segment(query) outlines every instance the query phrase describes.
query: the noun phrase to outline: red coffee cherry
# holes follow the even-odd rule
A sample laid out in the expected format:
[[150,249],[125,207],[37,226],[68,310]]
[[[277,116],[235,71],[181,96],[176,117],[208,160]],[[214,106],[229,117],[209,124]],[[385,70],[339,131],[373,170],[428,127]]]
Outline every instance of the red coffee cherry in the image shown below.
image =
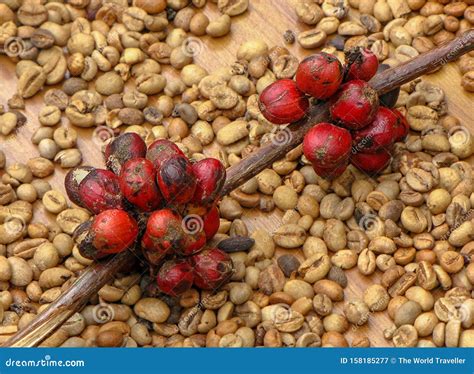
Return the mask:
[[102,257],[111,254],[119,253],[124,251],[135,242],[138,235],[138,226],[135,220],[125,211],[118,209],[110,209],[102,212],[95,216],[90,227],[89,233],[91,238],[91,244],[97,250],[96,257]]
[[175,253],[181,256],[191,256],[197,253],[203,249],[206,244],[207,240],[205,233],[203,229],[202,229],[194,233],[187,233],[185,229],[184,231],[186,234],[183,239],[180,243],[175,249]]
[[126,162],[122,167],[119,179],[120,188],[125,198],[131,203],[143,211],[149,212],[154,210],[159,207],[162,202],[162,197],[156,182],[156,172],[152,162],[144,158],[136,158]]
[[216,248],[208,248],[189,258],[194,271],[194,282],[197,287],[206,290],[214,290],[222,286],[229,281],[233,271],[233,266],[232,261],[228,254],[221,250]]
[[259,108],[265,118],[269,121],[275,124],[285,124],[293,122],[303,118],[309,106],[309,102],[303,93],[296,87],[296,83],[290,79],[282,79],[272,83],[261,92],[259,99]]
[[396,140],[399,136],[401,128],[399,123],[401,119],[391,110],[384,107],[379,107],[372,123],[366,127],[353,133],[353,152],[370,153],[375,153],[382,149],[390,150]]
[[171,157],[176,155],[180,155],[185,157],[184,153],[180,150],[178,146],[172,142],[166,139],[158,139],[151,144],[148,148],[146,154],[146,158],[152,162],[157,172],[159,171],[163,162],[167,160]]
[[145,253],[150,252],[153,254],[154,261],[158,261],[175,248],[179,246],[183,240],[185,234],[182,228],[182,217],[177,213],[170,209],[164,209],[153,212],[150,216],[147,223],[145,232],[142,238],[142,246],[145,250]]
[[146,145],[142,138],[137,133],[124,133],[115,138],[112,142],[107,145],[104,154],[105,161],[107,168],[116,174],[120,174],[121,166],[130,159],[146,157],[145,156],[147,150]]
[[392,109],[392,111],[397,117],[397,121],[395,125],[395,142],[402,141],[405,139],[409,132],[410,128],[408,123],[405,117],[401,112],[396,109]]
[[318,99],[326,99],[333,95],[338,89],[343,79],[343,67],[337,58],[333,55],[323,52],[319,52],[306,58],[300,63],[296,73],[296,85],[301,91],[309,95]]
[[334,170],[346,163],[350,156],[352,143],[352,139],[349,130],[334,125],[330,123],[323,122],[315,125],[306,134],[303,141],[303,152],[307,159],[321,172],[324,170],[332,169]]
[[160,291],[168,295],[177,297],[181,295],[192,287],[194,276],[193,270],[191,266],[186,260],[176,260],[166,261],[161,267],[157,275],[157,284]]
[[391,160],[391,156],[389,152],[385,150],[382,150],[377,153],[372,154],[364,153],[356,153],[351,156],[351,163],[355,166],[360,170],[370,175],[375,175],[380,173],[389,165]]
[[65,185],[66,192],[70,200],[75,204],[84,208],[86,208],[81,198],[79,191],[79,187],[84,178],[92,171],[96,169],[89,166],[79,166],[72,169],[66,174],[65,179],[64,185]]
[[212,205],[220,195],[225,182],[226,174],[225,168],[219,160],[212,158],[206,158],[192,165],[193,172],[196,178],[197,183],[194,195],[191,201],[195,204],[206,206]]
[[168,206],[183,204],[187,203],[193,198],[196,188],[197,182],[193,172],[193,168],[191,164],[185,156],[175,155],[163,162],[157,174],[157,182],[161,192]]
[[119,178],[112,172],[108,170],[98,169],[94,169],[87,174],[80,183],[79,190],[79,198],[83,206],[93,213],[96,214],[108,209],[124,209],[123,198],[119,185]]
[[220,224],[220,217],[218,209],[215,205],[209,211],[203,218],[204,226],[204,230],[207,240],[211,240],[214,236],[218,231]]
[[345,52],[346,62],[346,81],[357,79],[368,81],[376,74],[379,65],[378,60],[376,56],[370,49],[361,47],[355,47]]
[[349,163],[348,159],[341,163],[343,164],[333,167],[321,167],[315,164],[312,164],[313,168],[318,176],[328,180],[331,180],[336,178],[343,174],[347,167]]
[[370,124],[374,117],[379,106],[378,96],[375,90],[366,82],[362,80],[352,80],[342,85],[340,90],[331,100],[330,113],[334,121],[340,122],[342,125],[351,130],[357,130],[365,127]]

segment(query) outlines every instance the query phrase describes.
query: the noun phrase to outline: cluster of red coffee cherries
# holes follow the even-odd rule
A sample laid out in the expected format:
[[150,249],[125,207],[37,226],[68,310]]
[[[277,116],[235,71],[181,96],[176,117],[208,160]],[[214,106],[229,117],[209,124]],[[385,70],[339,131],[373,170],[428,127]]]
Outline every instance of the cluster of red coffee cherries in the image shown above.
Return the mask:
[[192,163],[173,142],[163,139],[154,142],[148,147],[139,135],[132,133],[126,133],[119,136],[106,146],[105,155],[107,170],[81,166],[71,170],[65,178],[66,191],[71,201],[95,214],[92,219],[78,226],[74,235],[81,254],[87,258],[98,259],[136,247],[142,251],[153,270],[160,291],[171,296],[177,296],[194,286],[208,290],[217,288],[229,280],[234,269],[229,255],[217,248],[205,248],[207,241],[213,237],[219,228],[219,214],[216,204],[224,185],[226,174],[224,166],[216,159],[208,158]]
[[300,64],[296,73],[295,80],[287,79],[278,80],[267,87],[260,95],[259,106],[264,117],[272,123],[279,125],[297,121],[304,117],[310,105],[310,97],[319,100],[329,100],[329,106],[332,123],[318,123],[306,134],[303,144],[303,150],[306,157],[312,164],[317,174],[324,178],[334,178],[342,174],[350,162],[361,170],[369,174],[377,174],[389,165],[393,146],[395,142],[403,140],[408,133],[409,127],[404,117],[399,111],[381,105],[376,91],[367,83],[378,71],[378,59],[369,49],[358,47],[346,52],[346,63],[344,67],[335,56],[322,52],[307,57]]

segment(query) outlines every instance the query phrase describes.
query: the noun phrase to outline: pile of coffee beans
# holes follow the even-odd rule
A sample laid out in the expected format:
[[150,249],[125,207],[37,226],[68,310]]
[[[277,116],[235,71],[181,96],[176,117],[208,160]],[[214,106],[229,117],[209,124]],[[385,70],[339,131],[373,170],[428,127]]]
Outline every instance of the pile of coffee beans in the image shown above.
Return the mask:
[[[344,68],[342,82],[331,82],[331,88],[367,78],[348,51],[369,49],[378,59],[379,70],[402,63],[473,27],[473,1],[415,0],[281,0],[278,9],[285,9],[285,28],[259,22],[259,13],[268,3],[243,0],[94,0],[61,2],[3,0],[0,6],[0,53],[8,56],[16,65],[5,64],[19,82],[0,105],[0,253],[0,339],[2,343],[29,324],[80,277],[96,258],[125,247],[103,228],[111,220],[141,262],[117,274],[40,346],[67,347],[263,347],[474,346],[473,173],[469,157],[474,153],[474,137],[468,129],[468,118],[455,117],[450,105],[458,99],[433,83],[438,78],[422,77],[402,86],[399,92],[379,97],[380,122],[398,111],[404,116],[411,130],[406,139],[391,146],[392,162],[375,176],[361,171],[350,163],[339,177],[321,178],[300,146],[216,203],[211,215],[204,216],[210,205],[175,202],[184,199],[155,178],[143,179],[160,171],[147,154],[154,141],[169,141],[183,152],[193,169],[201,159],[217,158],[226,169],[265,143],[284,144],[288,139],[273,122],[292,120],[283,116],[266,119],[258,106],[259,97],[274,81],[285,82],[286,91],[297,99],[285,114],[302,115],[313,100],[311,91],[301,99],[294,78],[309,49],[336,56],[342,66],[355,65],[349,74]],[[194,222],[214,223],[219,229],[203,250],[189,257],[173,247],[163,256],[163,233],[146,230],[153,214],[153,222],[172,222],[185,239],[196,239]],[[389,140],[373,129],[369,126],[351,132],[352,153],[376,155],[378,146]],[[442,68],[440,74],[472,91],[473,52],[453,63]],[[233,270],[228,281],[216,290],[205,288],[221,276],[221,272],[188,273],[191,258],[200,255],[192,265],[201,270],[209,261],[230,258]],[[74,180],[91,179],[70,200],[63,192],[62,169],[75,168]],[[220,66],[206,64],[217,43],[236,53]],[[84,157],[105,150],[106,168],[81,166]],[[137,148],[119,146],[128,137],[119,134],[138,134]],[[269,28],[270,33],[245,37],[248,27]],[[345,131],[338,117],[321,130]],[[88,242],[91,223],[105,241]],[[363,140],[370,135],[374,146]]]

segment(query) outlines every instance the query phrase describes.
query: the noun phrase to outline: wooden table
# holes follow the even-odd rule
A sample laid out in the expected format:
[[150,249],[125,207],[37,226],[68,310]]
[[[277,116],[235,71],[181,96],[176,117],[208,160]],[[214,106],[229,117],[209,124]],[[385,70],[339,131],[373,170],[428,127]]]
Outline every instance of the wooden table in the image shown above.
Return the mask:
[[[233,19],[231,34],[220,39],[204,38],[201,52],[196,57],[196,61],[210,72],[220,67],[234,62],[237,49],[241,42],[254,39],[264,39],[270,47],[276,45],[283,45],[283,33],[289,29],[296,32],[309,28],[298,22],[291,6],[296,0],[251,0],[250,11]],[[461,77],[456,64],[448,64],[436,73],[424,78],[441,86],[445,92],[448,100],[449,113],[459,118],[462,124],[474,131],[473,109],[474,95],[466,93],[460,86]],[[0,149],[7,154],[7,164],[18,162],[26,162],[29,158],[38,156],[38,149],[30,142],[31,134],[40,126],[36,116],[42,105],[42,95],[38,95],[32,99],[28,100],[25,112],[29,122],[12,135],[6,137],[0,136]],[[350,329],[346,335],[350,343],[355,334],[364,333],[370,338],[372,346],[386,346],[391,344],[383,338],[383,330],[391,325],[391,321],[385,313],[375,313],[370,318],[368,324],[357,329]],[[250,231],[261,227],[271,232],[280,226],[282,213],[277,210],[269,214],[264,214],[257,210],[247,210],[244,215],[244,219]],[[0,104],[6,105],[7,101],[16,90],[16,78],[14,72],[14,64],[4,56],[0,56]],[[99,167],[104,166],[99,146],[91,140],[92,130],[77,129],[79,134],[78,145],[82,152],[85,164]],[[348,270],[349,285],[345,290],[345,300],[361,297],[364,290],[380,278],[377,274],[369,277],[359,274],[357,269]],[[48,179],[54,188],[64,191],[63,185],[64,171],[57,167],[54,175]],[[44,222],[55,217],[44,211],[40,203],[36,203],[34,221]],[[299,47],[297,43],[287,48],[299,58],[312,53]],[[206,13],[211,17],[215,17],[218,13],[214,6],[207,6]],[[335,309],[340,311],[342,306],[340,302]],[[300,255],[299,250],[293,250],[292,253]],[[63,118],[63,125],[68,121]]]

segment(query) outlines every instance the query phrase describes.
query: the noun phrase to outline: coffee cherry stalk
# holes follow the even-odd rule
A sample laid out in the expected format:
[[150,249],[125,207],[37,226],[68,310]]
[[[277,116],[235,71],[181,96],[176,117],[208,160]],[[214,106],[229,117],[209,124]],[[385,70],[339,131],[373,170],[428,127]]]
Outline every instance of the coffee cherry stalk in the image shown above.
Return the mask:
[[159,291],[170,296],[179,296],[194,286],[207,290],[215,290],[228,282],[233,273],[232,261],[227,253],[217,248],[206,248],[207,242],[216,234],[219,227],[219,213],[216,205],[225,182],[226,170],[219,160],[208,158],[194,163],[171,141],[160,139],[147,146],[140,136],[133,133],[124,133],[107,145],[104,154],[107,170],[81,166],[70,170],[65,179],[66,191],[71,201],[95,214],[90,220],[80,225],[75,231],[74,235],[79,251],[84,257],[96,260],[128,250],[133,250],[142,254],[150,266],[150,272],[156,279],[156,285]]
[[379,67],[377,58],[369,49],[357,47],[346,52],[346,63],[344,67],[335,56],[322,52],[317,53],[306,58],[299,64],[294,80],[284,79],[276,81],[263,90],[259,98],[259,106],[264,118],[276,125],[282,125],[303,119],[309,107],[309,99],[318,100],[328,100],[331,122],[315,124],[305,136],[303,143],[303,151],[305,156],[311,163],[316,173],[323,178],[333,179],[343,174],[350,162],[365,174],[375,175],[383,171],[391,162],[391,155],[395,142],[402,141],[407,136],[409,127],[403,115],[393,108],[398,96],[398,91],[391,92],[380,98],[368,82],[383,65]]

